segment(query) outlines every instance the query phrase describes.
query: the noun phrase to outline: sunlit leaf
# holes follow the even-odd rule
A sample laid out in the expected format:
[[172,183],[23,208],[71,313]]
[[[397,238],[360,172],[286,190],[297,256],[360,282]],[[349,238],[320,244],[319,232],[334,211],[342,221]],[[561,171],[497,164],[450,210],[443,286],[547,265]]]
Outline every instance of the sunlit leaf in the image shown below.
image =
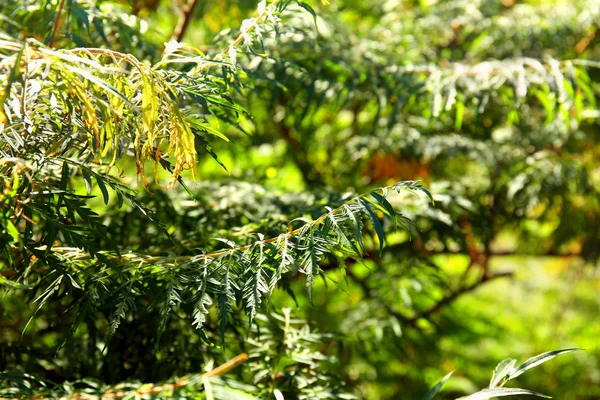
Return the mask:
[[549,398],[551,397],[536,392],[524,389],[514,388],[495,388],[493,389],[485,389],[481,391],[468,396],[462,397],[456,400],[484,400],[496,397],[512,396],[519,395],[527,395],[545,398]]
[[440,380],[423,398],[423,400],[431,400],[436,396],[443,386],[448,380],[452,375],[454,371],[452,371],[449,373]]
[[514,379],[528,370],[548,361],[560,355],[576,351],[582,349],[578,348],[565,348],[567,349],[556,350],[543,353],[537,356],[531,358],[515,368],[509,375],[508,379]]

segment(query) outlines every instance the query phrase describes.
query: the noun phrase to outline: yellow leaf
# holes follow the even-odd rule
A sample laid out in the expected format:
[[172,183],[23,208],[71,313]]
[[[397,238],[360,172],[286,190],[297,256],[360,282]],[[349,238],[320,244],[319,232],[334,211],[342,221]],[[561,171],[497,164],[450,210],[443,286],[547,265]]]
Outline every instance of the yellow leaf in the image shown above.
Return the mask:
[[142,81],[142,116],[144,131],[149,137],[149,140],[153,140],[153,136],[154,128],[158,119],[159,104],[156,89],[151,79],[146,76],[143,76]]

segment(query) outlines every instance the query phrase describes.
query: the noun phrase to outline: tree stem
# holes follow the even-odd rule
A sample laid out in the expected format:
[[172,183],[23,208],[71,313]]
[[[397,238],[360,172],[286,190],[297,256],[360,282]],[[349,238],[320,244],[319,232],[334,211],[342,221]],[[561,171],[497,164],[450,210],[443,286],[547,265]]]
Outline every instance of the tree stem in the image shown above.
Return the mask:
[[186,5],[182,5],[180,9],[181,13],[176,26],[170,39],[179,42],[181,42],[188,28],[189,24],[193,17],[197,6],[200,2],[197,0],[189,0],[189,3]]
[[55,18],[52,29],[49,43],[49,47],[52,48],[54,44],[55,37],[59,27],[61,14],[64,7],[65,1],[66,0],[61,0],[57,9]]

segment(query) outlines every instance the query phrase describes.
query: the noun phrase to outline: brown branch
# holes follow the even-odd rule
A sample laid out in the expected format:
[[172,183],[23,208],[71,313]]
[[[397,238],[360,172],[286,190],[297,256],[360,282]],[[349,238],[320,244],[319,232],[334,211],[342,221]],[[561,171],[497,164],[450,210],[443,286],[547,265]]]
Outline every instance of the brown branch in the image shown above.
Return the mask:
[[588,30],[584,37],[576,44],[575,49],[576,53],[579,54],[583,53],[587,48],[592,41],[596,38],[597,28],[592,28],[594,29],[588,29]]
[[506,272],[502,272],[486,275],[485,274],[475,282],[471,284],[460,288],[447,294],[433,306],[426,310],[421,312],[414,317],[410,318],[409,322],[416,323],[421,318],[426,318],[430,315],[439,311],[443,307],[451,303],[462,295],[473,291],[482,285],[490,281],[500,278],[513,276],[515,274],[511,271]]
[[176,26],[170,39],[179,42],[181,42],[188,28],[189,24],[193,17],[198,4],[199,4],[199,0],[189,0],[188,4],[180,4],[180,15]]
[[[343,203],[339,206],[323,214],[318,218],[308,222],[293,231],[290,224],[290,231],[271,238],[262,240],[243,246],[220,250],[215,252],[193,256],[189,255],[162,260],[162,257],[156,256],[145,257],[134,254],[123,254],[119,257],[113,257],[120,261],[124,259],[135,260],[139,262],[153,263],[156,265],[164,263],[181,262],[189,261],[193,259],[201,259],[208,260],[230,255],[248,250],[257,245],[269,243],[275,243],[284,238],[288,238],[300,234],[309,229],[326,221],[330,216],[335,214],[351,203],[370,195],[374,191],[384,191],[394,185],[378,188],[372,191],[361,194]],[[78,253],[78,260],[90,259],[90,255],[82,251],[78,248],[68,247],[52,247],[51,251],[57,253],[67,253],[74,252]],[[45,249],[46,245],[39,248]]]
[[346,274],[356,283],[360,286],[366,296],[374,300],[389,314],[395,318],[400,322],[405,323],[417,328],[416,319],[408,317],[392,309],[389,304],[388,304],[379,297],[374,294],[372,289],[368,286],[366,282],[355,275],[350,268],[346,269]]
[[419,327],[417,324],[419,319],[428,317],[428,316],[437,312],[443,307],[451,303],[462,295],[473,291],[487,282],[500,278],[513,276],[513,271],[494,273],[496,274],[483,275],[478,280],[471,284],[463,287],[446,295],[433,306],[426,310],[419,313],[412,317],[408,317],[392,309],[390,305],[374,294],[372,290],[365,281],[356,276],[350,268],[346,268],[346,273],[354,282],[360,286],[366,296],[376,301],[389,314],[398,320],[398,321],[418,329]]
[[[189,385],[193,382],[204,382],[205,380],[225,373],[248,359],[247,353],[242,353],[225,363],[203,374],[198,378],[193,380],[188,378],[181,379],[172,384],[168,384],[156,386],[152,385],[142,385],[138,390],[126,391],[110,391],[106,392],[101,395],[81,394],[74,394],[63,398],[69,399],[118,399],[135,394],[136,399],[140,395],[149,395],[161,393],[166,391],[170,393]],[[45,397],[34,396],[33,398],[41,400],[50,399]],[[0,400],[4,400],[2,397]]]
[[56,14],[56,16],[53,25],[50,38],[49,47],[52,48],[54,43],[55,38],[60,24],[60,19],[64,6],[65,0],[61,0],[57,9]]

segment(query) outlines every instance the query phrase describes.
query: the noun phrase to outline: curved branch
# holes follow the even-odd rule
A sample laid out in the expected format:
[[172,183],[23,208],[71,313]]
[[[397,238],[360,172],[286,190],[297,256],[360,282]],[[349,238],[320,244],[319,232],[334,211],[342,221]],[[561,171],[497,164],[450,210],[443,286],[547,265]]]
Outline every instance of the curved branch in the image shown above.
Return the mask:
[[195,12],[196,8],[199,3],[199,0],[190,0],[187,5],[182,5],[181,9],[181,14],[179,18],[176,26],[170,39],[179,42],[181,42],[186,32],[190,22]]
[[[415,192],[420,191],[427,194],[431,198],[430,193],[417,181],[405,181],[388,186],[379,188],[372,191],[364,193],[353,198],[334,209],[332,209],[315,220],[307,222],[302,226],[287,233],[283,233],[275,237],[261,240],[251,244],[233,248],[205,254],[190,256],[181,256],[169,258],[159,257],[154,256],[150,257],[146,257],[131,253],[124,253],[120,257],[113,255],[120,261],[125,259],[134,263],[149,263],[156,265],[203,260],[207,261],[244,252],[258,246],[275,243],[279,241],[300,235],[323,223],[335,215],[339,214],[345,210],[347,206],[360,200],[379,192],[386,194],[389,189],[391,189],[398,192],[403,189]],[[73,260],[83,260],[90,259],[90,255],[72,247],[53,247],[50,252],[67,254],[68,253],[80,253],[70,258]],[[391,211],[387,210],[383,206],[380,210],[390,218],[395,218],[396,214],[390,215]],[[45,246],[39,248],[45,251]],[[103,255],[110,255],[111,253],[103,253]],[[385,196],[378,195],[384,200]]]
[[506,272],[501,272],[493,274],[483,275],[476,281],[469,285],[460,288],[447,294],[434,305],[428,309],[421,312],[415,316],[409,319],[409,323],[415,323],[422,318],[428,318],[428,316],[437,312],[443,307],[451,303],[463,294],[471,292],[475,290],[482,285],[490,281],[501,278],[515,276],[511,270]]

